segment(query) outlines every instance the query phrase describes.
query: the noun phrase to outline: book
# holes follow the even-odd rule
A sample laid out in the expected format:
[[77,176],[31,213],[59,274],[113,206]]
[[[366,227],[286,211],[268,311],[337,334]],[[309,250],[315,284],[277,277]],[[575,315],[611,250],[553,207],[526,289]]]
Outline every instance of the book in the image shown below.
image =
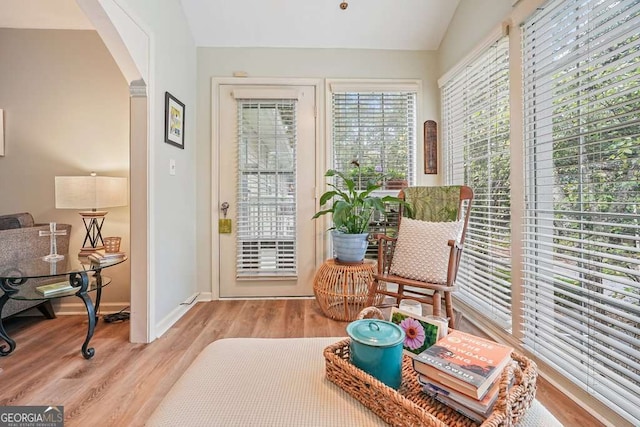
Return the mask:
[[437,400],[442,403],[474,421],[478,423],[484,422],[488,417],[491,411],[487,414],[483,413],[479,413],[453,400],[446,396],[438,394],[433,397]]
[[404,311],[397,308],[393,307],[391,311],[391,316],[390,321],[395,324],[399,325],[405,332],[406,336],[403,346],[403,352],[409,356],[414,358],[423,351],[437,342],[440,329],[440,323],[415,314]]
[[420,353],[413,361],[414,370],[423,375],[475,399],[482,399],[490,387],[494,383],[511,359],[512,347],[481,338],[455,329],[445,337],[439,340],[432,346]]
[[54,294],[59,293],[73,289],[73,286],[68,282],[59,282],[45,285],[37,286],[36,291],[44,296],[49,296]]
[[105,253],[97,251],[88,255],[87,259],[94,263],[102,264],[111,262],[115,260],[124,258],[125,256],[124,252],[109,253]]
[[481,400],[475,399],[464,394],[456,391],[449,387],[423,375],[418,375],[418,381],[423,387],[423,392],[433,397],[437,395],[444,396],[480,414],[485,414],[491,411],[499,395],[499,387],[500,379],[498,378],[489,388],[486,394]]

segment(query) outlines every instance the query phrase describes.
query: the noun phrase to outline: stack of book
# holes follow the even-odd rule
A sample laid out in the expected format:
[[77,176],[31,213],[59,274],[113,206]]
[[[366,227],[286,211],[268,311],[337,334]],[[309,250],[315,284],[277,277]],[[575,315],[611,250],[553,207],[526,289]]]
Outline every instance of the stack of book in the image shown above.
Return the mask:
[[126,256],[124,252],[110,252],[96,251],[87,256],[87,259],[93,263],[98,264],[104,264],[112,262],[118,260],[122,259]]
[[418,380],[423,386],[424,392],[475,421],[482,422],[489,416],[498,397],[501,374],[506,366],[510,363],[513,348],[469,334],[455,330],[439,340],[432,346],[421,352],[413,361],[414,370],[419,373]]

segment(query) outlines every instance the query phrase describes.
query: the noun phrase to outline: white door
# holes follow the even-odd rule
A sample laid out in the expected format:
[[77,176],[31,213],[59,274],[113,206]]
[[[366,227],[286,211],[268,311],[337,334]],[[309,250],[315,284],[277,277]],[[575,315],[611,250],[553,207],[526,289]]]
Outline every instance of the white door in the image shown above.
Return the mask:
[[315,209],[315,137],[316,133],[315,104],[315,90],[313,86],[280,86],[222,85],[220,89],[219,114],[220,137],[219,192],[218,208],[228,202],[227,218],[231,220],[231,234],[219,233],[220,255],[220,297],[277,296],[313,296],[312,284],[315,267],[315,243],[313,214]]

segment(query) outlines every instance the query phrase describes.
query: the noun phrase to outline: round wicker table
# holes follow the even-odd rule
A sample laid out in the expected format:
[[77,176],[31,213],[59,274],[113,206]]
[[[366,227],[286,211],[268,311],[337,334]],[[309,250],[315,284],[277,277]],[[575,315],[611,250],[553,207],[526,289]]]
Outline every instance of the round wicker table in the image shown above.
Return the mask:
[[[355,320],[361,310],[365,307],[369,286],[372,281],[377,264],[373,261],[367,260],[359,264],[342,264],[337,262],[332,258],[323,263],[315,275],[313,288],[316,299],[323,313],[328,317],[335,320],[348,321]],[[377,294],[373,304],[381,304],[385,295]],[[379,286],[387,286],[382,282]]]

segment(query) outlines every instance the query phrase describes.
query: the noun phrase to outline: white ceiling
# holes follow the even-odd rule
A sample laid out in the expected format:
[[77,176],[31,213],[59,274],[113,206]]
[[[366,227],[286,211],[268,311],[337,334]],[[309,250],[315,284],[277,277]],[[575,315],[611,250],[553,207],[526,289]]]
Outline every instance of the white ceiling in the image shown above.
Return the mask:
[[[342,0],[180,0],[197,46],[210,47],[276,47],[331,48],[393,49],[406,50],[437,50],[448,25],[460,0],[348,0],[347,10],[341,10],[339,6]],[[92,25],[77,5],[75,0],[0,0],[0,27],[12,28],[93,29]]]
[[342,0],[181,0],[188,21],[197,46],[238,47],[283,47],[392,49],[407,50],[437,50],[448,25],[460,0],[347,0],[348,8],[342,11],[339,6]]

